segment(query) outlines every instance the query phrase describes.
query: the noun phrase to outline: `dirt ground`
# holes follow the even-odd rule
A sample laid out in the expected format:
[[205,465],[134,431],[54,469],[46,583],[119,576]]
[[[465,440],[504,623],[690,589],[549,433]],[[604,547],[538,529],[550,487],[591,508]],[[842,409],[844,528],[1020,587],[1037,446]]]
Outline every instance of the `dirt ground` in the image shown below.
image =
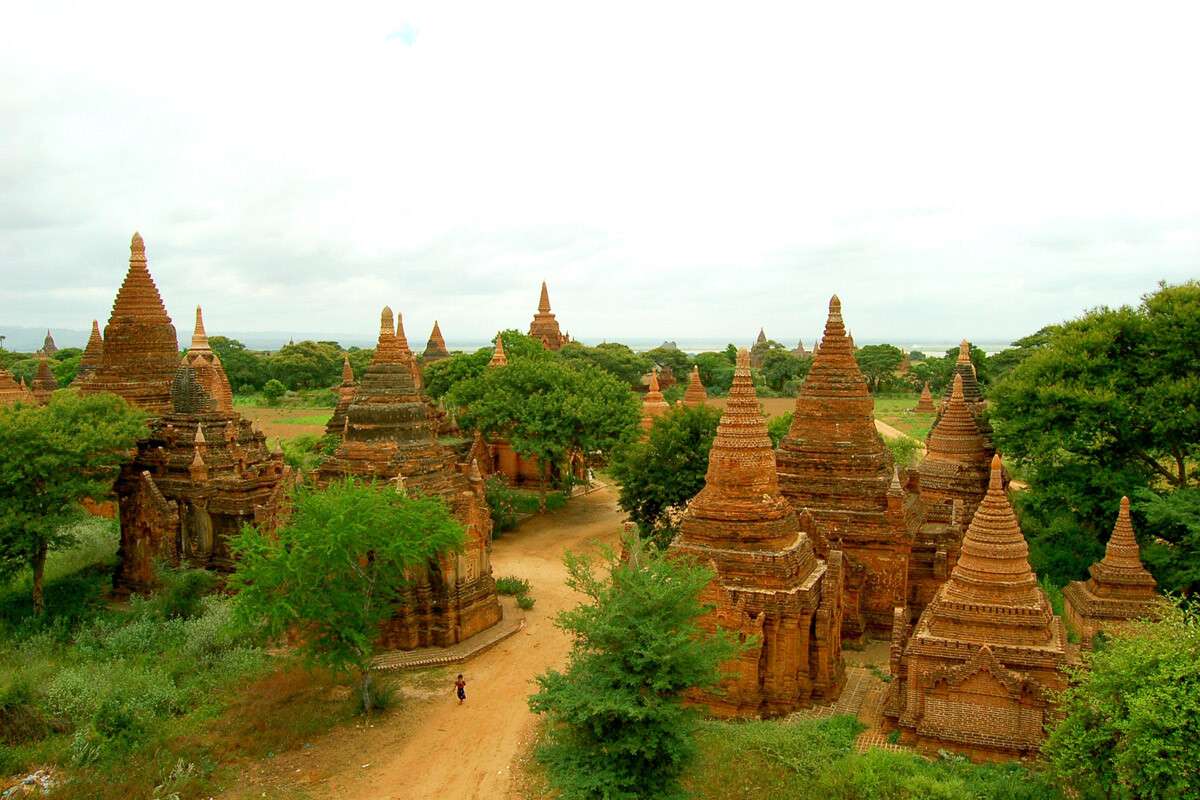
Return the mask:
[[[227,799],[256,797],[361,800],[389,798],[454,800],[476,798],[506,799],[511,791],[513,762],[525,751],[535,731],[535,719],[525,701],[534,690],[533,678],[550,667],[563,664],[571,642],[552,622],[557,612],[578,603],[579,596],[566,588],[562,554],[567,550],[587,550],[596,542],[617,543],[625,515],[617,508],[615,489],[605,488],[572,500],[558,512],[532,518],[494,543],[492,561],[495,576],[513,575],[530,580],[536,605],[527,615],[525,629],[466,663],[418,676],[419,690],[414,696],[408,681],[404,710],[380,718],[373,726],[334,730],[298,752],[279,755],[267,764],[257,763],[248,768],[236,789],[222,796]],[[467,682],[468,702],[460,707],[451,695],[455,672],[462,671]]]

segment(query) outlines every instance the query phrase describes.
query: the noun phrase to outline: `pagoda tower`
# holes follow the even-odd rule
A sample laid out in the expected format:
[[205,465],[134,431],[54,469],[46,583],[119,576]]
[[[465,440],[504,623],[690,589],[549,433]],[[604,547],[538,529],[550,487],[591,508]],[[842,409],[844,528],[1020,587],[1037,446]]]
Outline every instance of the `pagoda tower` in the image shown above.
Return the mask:
[[1122,497],[1118,516],[1103,559],[1089,566],[1090,578],[1086,581],[1073,581],[1063,590],[1065,618],[1080,636],[1085,646],[1090,647],[1097,633],[1115,633],[1132,619],[1159,619],[1166,604],[1156,592],[1156,581],[1144,567],[1130,517],[1128,497]]
[[704,601],[716,607],[700,623],[708,630],[724,629],[740,640],[757,639],[753,647],[741,654],[731,666],[735,677],[723,682],[720,694],[698,694],[693,697],[717,716],[778,716],[837,697],[845,680],[840,641],[841,553],[833,549],[827,562],[817,558],[809,535],[813,521],[805,514],[803,523],[780,492],[771,444],[751,379],[748,351],[741,349],[738,354],[733,381],[710,454],[705,486],[688,504],[669,552],[709,565],[717,575],[701,595]]
[[33,395],[38,405],[45,405],[49,403],[54,391],[58,389],[58,384],[50,368],[46,352],[39,351],[37,370],[30,387]]
[[818,554],[824,556],[826,545],[839,546],[846,558],[843,637],[857,639],[869,632],[887,635],[892,628],[893,608],[906,605],[908,564],[917,498],[906,490],[903,482],[889,498],[894,476],[893,458],[874,425],[872,398],[852,352],[842,317],[840,299],[832,297],[824,335],[796,400],[792,424],[776,452],[780,489],[798,513],[807,509],[816,521]]
[[689,381],[682,400],[683,404],[690,407],[705,405],[707,400],[707,395],[705,387],[701,381],[698,366],[693,366],[692,370],[689,376]]
[[496,367],[507,366],[508,362],[504,349],[502,337],[499,332],[495,338],[494,354],[488,364],[488,367]]
[[937,410],[933,404],[929,381],[925,381],[918,403],[913,410],[914,413],[925,413],[934,414]]
[[102,357],[92,376],[78,387],[85,395],[109,391],[154,415],[172,411],[171,389],[179,357],[176,332],[148,269],[144,243],[139,233],[133,233],[128,272],[115,300],[109,322],[104,331]]
[[340,384],[335,390],[339,396],[334,412],[326,426],[326,435],[341,436],[345,422],[347,409],[354,398],[357,386],[349,359],[347,354],[343,354],[342,380]]
[[647,437],[655,418],[670,411],[670,406],[665,400],[660,389],[656,371],[652,369],[650,373],[649,384],[649,389],[643,400],[640,426]]
[[986,444],[970,411],[965,404],[961,388],[961,376],[954,374],[952,396],[946,411],[935,424],[928,437],[925,457],[918,467],[919,493],[925,513],[914,542],[910,560],[909,581],[910,616],[917,616],[934,596],[956,563],[964,533],[987,490],[993,452]]
[[[974,417],[988,447],[994,450],[992,430],[983,413],[986,407],[986,403],[979,385],[976,370],[971,358],[971,344],[965,339],[960,342],[959,351],[953,371],[962,378],[964,400]],[[953,384],[948,384],[938,407],[939,418],[944,413],[949,402],[953,388]]]
[[762,367],[766,353],[769,348],[769,341],[766,336],[764,331],[761,326],[755,341],[750,350],[750,363],[751,367],[757,369]]
[[810,355],[805,348],[802,340],[798,340],[797,346],[793,349],[792,354],[799,358],[806,358]]
[[451,357],[447,347],[439,326],[438,321],[435,320],[433,327],[423,354],[423,363],[428,364]]
[[103,351],[103,340],[97,320],[92,320],[92,328],[90,336],[82,355],[75,379],[73,383],[78,385],[89,379],[101,362]]
[[349,476],[378,482],[382,491],[403,491],[442,499],[468,532],[462,553],[445,553],[433,564],[413,571],[396,613],[382,628],[382,646],[404,650],[428,646],[449,646],[495,624],[502,617],[490,565],[492,522],[483,493],[482,480],[473,481],[456,466],[452,455],[438,443],[435,413],[413,378],[411,352],[392,326],[393,313],[387,306],[382,311],[378,343],[371,365],[364,371],[354,397],[346,411],[343,438],[335,453],[322,463],[315,478],[320,485]]
[[0,407],[24,403],[29,404],[35,402],[23,385],[14,380],[12,374],[0,364]]
[[902,740],[930,752],[944,748],[960,751],[975,759],[1001,760],[1036,752],[1043,737],[1053,693],[1066,685],[1060,669],[1068,659],[1064,624],[1054,613],[1028,562],[1028,548],[1004,489],[1001,459],[992,458],[988,490],[966,532],[960,557],[948,579],[913,627],[898,613],[893,638],[892,680],[884,711],[902,730]]
[[48,328],[41,350],[49,357],[53,357],[57,352],[59,348],[56,345],[49,329]]
[[547,286],[543,280],[541,288],[538,310],[534,316],[529,329],[528,335],[539,340],[547,350],[558,350],[569,341],[568,337],[562,335],[559,324],[551,310]]
[[230,573],[234,562],[229,544],[244,525],[275,517],[290,471],[283,462],[282,452],[269,453],[264,435],[231,408],[223,365],[208,346],[199,309],[191,347],[177,367],[171,388],[171,409],[150,421],[149,435],[138,443],[135,458],[123,467],[116,484],[121,534],[113,589],[119,594],[148,591],[156,584],[155,560]]

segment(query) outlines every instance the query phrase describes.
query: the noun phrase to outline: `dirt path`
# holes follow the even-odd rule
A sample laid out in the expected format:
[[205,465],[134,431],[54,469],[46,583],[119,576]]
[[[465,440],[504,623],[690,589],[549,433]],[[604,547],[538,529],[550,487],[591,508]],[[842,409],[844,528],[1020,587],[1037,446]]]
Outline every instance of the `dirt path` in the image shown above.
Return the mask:
[[[578,603],[579,596],[567,589],[562,556],[566,549],[585,550],[595,541],[616,544],[624,517],[616,505],[616,490],[607,488],[571,500],[563,510],[532,519],[495,542],[492,559],[495,576],[515,575],[529,580],[537,605],[527,613],[525,629],[461,666],[449,668],[443,692],[402,713],[385,717],[369,731],[332,732],[295,760],[286,759],[270,782],[278,797],[335,798],[345,800],[505,798],[509,794],[512,764],[533,735],[535,719],[525,702],[534,689],[533,676],[565,661],[570,640],[552,624],[557,612]],[[451,698],[453,673],[462,670],[467,681],[468,702],[461,707]],[[295,795],[277,780],[294,770],[296,775]]]

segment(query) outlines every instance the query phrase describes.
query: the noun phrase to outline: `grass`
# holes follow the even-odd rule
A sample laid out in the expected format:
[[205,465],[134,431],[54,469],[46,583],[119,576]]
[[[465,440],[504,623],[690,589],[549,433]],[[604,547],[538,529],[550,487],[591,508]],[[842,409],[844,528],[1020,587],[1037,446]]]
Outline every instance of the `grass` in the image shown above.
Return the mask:
[[282,418],[275,421],[282,424],[307,425],[326,425],[329,421],[330,413],[316,414]]
[[883,394],[875,396],[875,418],[922,442],[927,436],[934,419],[932,414],[916,414],[912,410],[919,400],[919,394]]
[[265,396],[260,393],[242,394],[234,394],[233,403],[235,407],[288,408],[322,408],[333,409],[337,402],[337,394],[331,389],[306,389],[286,392],[275,404],[270,403]]

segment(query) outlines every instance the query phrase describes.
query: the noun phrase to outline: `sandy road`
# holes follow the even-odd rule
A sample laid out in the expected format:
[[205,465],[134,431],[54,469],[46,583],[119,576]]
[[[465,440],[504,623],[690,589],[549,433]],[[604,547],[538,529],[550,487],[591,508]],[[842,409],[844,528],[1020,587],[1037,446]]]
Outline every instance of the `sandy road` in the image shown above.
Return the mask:
[[461,707],[453,700],[449,683],[443,700],[431,700],[404,721],[405,734],[399,739],[386,731],[387,723],[378,726],[378,734],[359,739],[346,764],[317,787],[306,787],[310,796],[350,799],[466,800],[472,798],[506,798],[510,788],[512,763],[533,731],[535,719],[525,701],[533,689],[532,678],[549,667],[562,664],[569,649],[569,639],[552,624],[555,613],[578,602],[579,597],[564,585],[563,551],[587,549],[593,540],[616,544],[624,515],[617,509],[615,489],[606,488],[572,500],[562,511],[532,519],[494,543],[492,568],[496,576],[515,575],[530,580],[537,601],[524,630],[459,667],[467,679],[468,702]]

